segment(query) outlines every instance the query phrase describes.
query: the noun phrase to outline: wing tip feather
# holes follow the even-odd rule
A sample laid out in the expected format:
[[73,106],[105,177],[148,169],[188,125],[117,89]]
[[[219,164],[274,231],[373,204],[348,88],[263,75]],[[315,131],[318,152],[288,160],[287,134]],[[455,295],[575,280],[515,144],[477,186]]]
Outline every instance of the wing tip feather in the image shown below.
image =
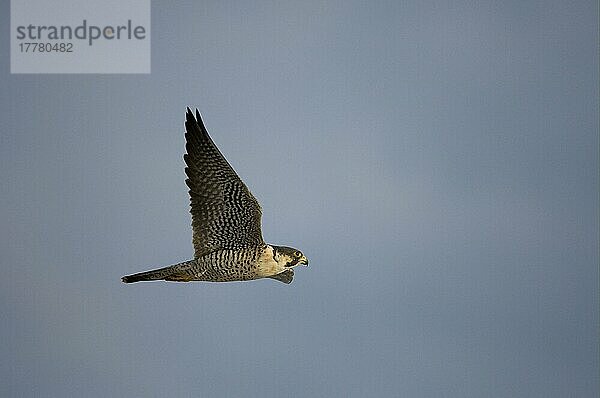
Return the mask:
[[208,135],[208,131],[207,131],[198,108],[195,108],[195,117],[189,105],[186,109],[186,119],[185,124],[187,133],[192,134],[196,128],[205,135]]

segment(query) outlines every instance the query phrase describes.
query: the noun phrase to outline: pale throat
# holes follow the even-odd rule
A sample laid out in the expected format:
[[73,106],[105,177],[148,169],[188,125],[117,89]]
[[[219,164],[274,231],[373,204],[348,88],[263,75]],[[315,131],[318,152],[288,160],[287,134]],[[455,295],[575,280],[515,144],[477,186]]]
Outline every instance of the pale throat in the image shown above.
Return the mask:
[[287,261],[283,258],[279,258],[279,262],[274,259],[275,255],[273,247],[268,244],[257,261],[256,266],[257,274],[262,277],[266,276],[270,276],[278,274],[282,272],[286,269],[285,265]]

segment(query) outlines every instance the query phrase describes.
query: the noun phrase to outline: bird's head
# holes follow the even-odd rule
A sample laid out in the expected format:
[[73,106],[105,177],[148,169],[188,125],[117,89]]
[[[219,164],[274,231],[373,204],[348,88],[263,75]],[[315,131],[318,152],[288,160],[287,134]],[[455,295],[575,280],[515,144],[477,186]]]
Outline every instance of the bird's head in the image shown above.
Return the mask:
[[309,263],[308,260],[300,250],[294,248],[282,246],[273,246],[273,257],[276,262],[281,265],[285,267],[290,268],[295,266],[301,264],[308,266]]

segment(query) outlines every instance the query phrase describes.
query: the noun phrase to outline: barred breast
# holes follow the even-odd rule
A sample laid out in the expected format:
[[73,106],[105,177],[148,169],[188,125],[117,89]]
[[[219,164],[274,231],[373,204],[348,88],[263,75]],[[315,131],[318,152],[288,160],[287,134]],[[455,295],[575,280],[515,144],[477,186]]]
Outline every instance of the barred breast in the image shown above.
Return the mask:
[[193,272],[195,280],[204,281],[213,281],[218,282],[251,280],[263,277],[258,274],[256,265],[264,250],[265,246],[260,247],[234,250],[218,250],[210,253],[196,260],[196,266]]

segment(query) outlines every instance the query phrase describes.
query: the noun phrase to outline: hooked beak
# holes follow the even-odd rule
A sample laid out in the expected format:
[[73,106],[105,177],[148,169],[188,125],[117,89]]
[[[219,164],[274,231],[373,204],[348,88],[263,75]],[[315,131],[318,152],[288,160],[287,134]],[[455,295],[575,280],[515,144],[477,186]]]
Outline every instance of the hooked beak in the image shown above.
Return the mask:
[[307,266],[309,265],[309,263],[308,259],[304,256],[302,256],[302,257],[299,261],[299,263],[304,265]]

